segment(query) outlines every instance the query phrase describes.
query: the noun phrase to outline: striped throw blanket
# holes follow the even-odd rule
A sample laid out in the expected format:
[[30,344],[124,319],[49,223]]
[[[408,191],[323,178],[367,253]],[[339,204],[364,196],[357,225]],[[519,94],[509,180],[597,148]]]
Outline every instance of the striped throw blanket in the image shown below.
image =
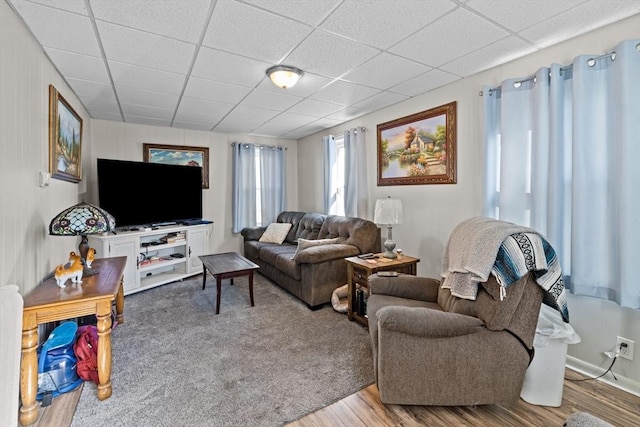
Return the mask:
[[508,222],[484,217],[473,217],[460,223],[452,232],[443,254],[442,287],[450,289],[452,294],[460,298],[475,300],[479,283],[486,281],[491,273],[495,276],[504,293],[508,287],[531,271],[535,274],[537,283],[545,290],[544,303],[560,312],[565,322],[569,319],[565,290],[559,262],[551,245],[539,234],[534,230]]

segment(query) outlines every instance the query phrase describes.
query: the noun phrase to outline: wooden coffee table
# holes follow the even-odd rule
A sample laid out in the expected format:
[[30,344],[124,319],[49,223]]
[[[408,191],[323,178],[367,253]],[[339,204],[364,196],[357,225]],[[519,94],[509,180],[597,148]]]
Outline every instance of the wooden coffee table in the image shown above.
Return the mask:
[[259,269],[259,266],[240,255],[233,252],[217,254],[198,256],[203,264],[203,284],[202,289],[204,290],[206,285],[207,271],[216,278],[217,293],[216,298],[216,314],[219,314],[220,309],[221,291],[222,279],[231,279],[231,284],[233,284],[233,278],[243,276],[248,276],[250,299],[251,306],[254,306],[253,287],[253,280],[254,270]]

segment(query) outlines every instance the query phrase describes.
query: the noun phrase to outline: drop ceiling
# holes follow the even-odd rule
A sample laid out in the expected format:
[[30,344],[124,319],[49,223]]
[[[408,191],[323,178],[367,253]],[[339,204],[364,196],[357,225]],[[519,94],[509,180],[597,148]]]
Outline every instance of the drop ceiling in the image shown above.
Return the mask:
[[[292,139],[299,139],[460,79],[630,16],[640,13],[640,0],[249,0],[5,0],[21,17],[92,118],[124,122],[229,133],[241,133]],[[265,74],[266,68],[280,63],[301,68],[306,73],[296,86],[285,90],[275,87]]]

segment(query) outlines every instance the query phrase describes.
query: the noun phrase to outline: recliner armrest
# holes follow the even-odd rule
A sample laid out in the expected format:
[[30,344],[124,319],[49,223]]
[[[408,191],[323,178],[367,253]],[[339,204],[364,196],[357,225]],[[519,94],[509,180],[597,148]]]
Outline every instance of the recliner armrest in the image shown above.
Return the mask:
[[241,230],[241,234],[243,237],[245,241],[256,241],[260,239],[266,229],[266,227],[249,227]]
[[432,309],[420,307],[390,306],[386,306],[377,311],[376,315],[378,322],[378,331],[389,330],[415,336],[429,338],[447,338],[473,334],[479,332],[484,329],[484,323],[479,319],[474,317]]
[[440,282],[436,279],[405,274],[399,274],[395,277],[385,277],[374,274],[368,277],[368,281],[369,289],[371,294],[382,294],[392,296],[429,302],[435,302],[437,301]]

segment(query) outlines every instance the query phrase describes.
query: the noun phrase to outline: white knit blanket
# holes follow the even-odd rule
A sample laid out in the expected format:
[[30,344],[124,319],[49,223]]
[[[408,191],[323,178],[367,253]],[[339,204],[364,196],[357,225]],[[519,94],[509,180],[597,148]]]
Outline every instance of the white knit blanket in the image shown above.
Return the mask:
[[535,232],[534,230],[508,222],[484,217],[472,217],[462,222],[454,228],[444,249],[442,273],[443,281],[442,287],[451,289],[451,294],[460,298],[475,300],[477,294],[478,284],[487,280],[492,270],[499,249],[505,238],[515,233]]

